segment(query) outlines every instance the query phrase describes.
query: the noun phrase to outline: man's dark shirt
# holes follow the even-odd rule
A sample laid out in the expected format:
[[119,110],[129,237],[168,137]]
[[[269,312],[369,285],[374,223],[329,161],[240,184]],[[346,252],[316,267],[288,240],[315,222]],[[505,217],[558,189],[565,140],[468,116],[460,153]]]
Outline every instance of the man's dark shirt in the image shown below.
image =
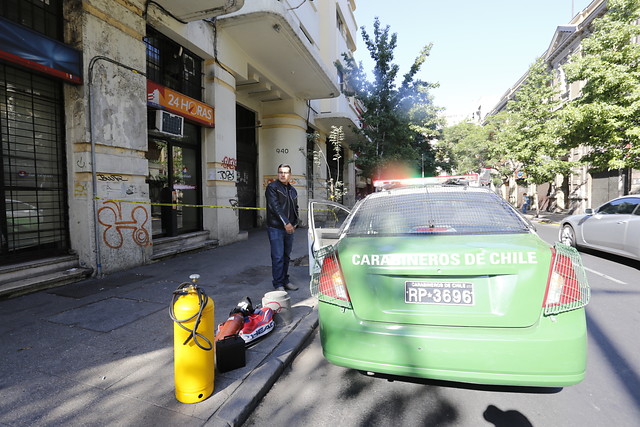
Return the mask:
[[299,217],[297,195],[296,189],[290,184],[285,185],[277,180],[268,184],[265,192],[267,203],[267,226],[277,228],[284,229],[286,224],[290,223],[295,227],[298,223]]

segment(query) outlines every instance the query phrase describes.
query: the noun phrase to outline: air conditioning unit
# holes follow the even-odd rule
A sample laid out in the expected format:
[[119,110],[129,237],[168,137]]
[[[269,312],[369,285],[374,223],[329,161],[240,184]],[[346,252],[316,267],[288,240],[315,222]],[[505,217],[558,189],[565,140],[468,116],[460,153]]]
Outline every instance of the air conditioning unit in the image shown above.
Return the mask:
[[184,118],[181,116],[173,114],[163,110],[156,110],[156,129],[163,133],[170,134],[176,136],[183,136]]

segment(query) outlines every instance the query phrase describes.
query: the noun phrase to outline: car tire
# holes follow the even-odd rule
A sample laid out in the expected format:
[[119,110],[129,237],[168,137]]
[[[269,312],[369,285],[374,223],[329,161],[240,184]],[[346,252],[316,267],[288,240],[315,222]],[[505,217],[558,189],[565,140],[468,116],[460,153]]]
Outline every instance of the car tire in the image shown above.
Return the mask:
[[577,247],[576,241],[575,232],[572,226],[568,224],[564,224],[562,228],[561,235],[561,243],[568,245],[568,246]]

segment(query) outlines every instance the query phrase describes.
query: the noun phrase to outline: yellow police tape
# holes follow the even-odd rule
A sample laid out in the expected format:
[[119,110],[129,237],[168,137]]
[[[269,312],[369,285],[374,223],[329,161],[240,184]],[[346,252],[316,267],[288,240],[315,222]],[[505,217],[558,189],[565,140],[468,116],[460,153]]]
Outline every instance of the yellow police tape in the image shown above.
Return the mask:
[[[210,208],[222,209],[253,210],[265,210],[265,208],[257,207],[226,206],[204,205],[191,204],[173,203],[142,202],[142,201],[125,200],[111,199],[98,197],[94,197],[93,200],[98,200],[114,202],[129,203],[148,205],[157,206],[166,206],[175,208],[179,206],[182,207]],[[303,208],[302,208],[298,210],[308,210]]]

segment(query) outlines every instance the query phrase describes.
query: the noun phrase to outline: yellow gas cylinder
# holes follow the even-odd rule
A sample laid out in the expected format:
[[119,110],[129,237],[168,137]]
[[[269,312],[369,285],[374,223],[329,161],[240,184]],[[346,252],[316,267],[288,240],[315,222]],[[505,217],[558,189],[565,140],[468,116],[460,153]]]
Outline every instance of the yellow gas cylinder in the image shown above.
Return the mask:
[[[184,403],[195,403],[205,400],[213,393],[214,383],[214,301],[206,295],[202,289],[187,282],[181,285],[174,293],[171,310],[171,316],[174,321],[174,359],[175,393],[177,400]],[[195,283],[199,277],[198,275],[189,276]]]

